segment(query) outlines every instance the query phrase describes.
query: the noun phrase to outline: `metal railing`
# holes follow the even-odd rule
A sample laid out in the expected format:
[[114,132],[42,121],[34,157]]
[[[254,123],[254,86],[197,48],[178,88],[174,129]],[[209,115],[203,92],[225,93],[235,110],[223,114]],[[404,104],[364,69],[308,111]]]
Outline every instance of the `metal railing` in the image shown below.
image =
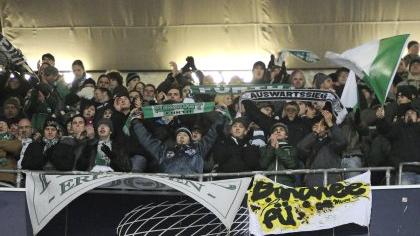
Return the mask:
[[[366,167],[364,168],[342,168],[320,169],[300,169],[292,170],[270,171],[256,171],[246,172],[224,173],[215,173],[193,174],[177,174],[155,173],[135,173],[115,172],[111,172],[116,175],[121,174],[132,174],[134,175],[139,174],[143,174],[161,177],[186,178],[191,179],[195,179],[199,181],[210,181],[214,178],[239,177],[246,177],[253,176],[259,174],[267,176],[278,175],[288,175],[311,174],[323,174],[323,184],[325,187],[328,183],[328,174],[339,174],[351,172],[363,172],[367,171],[376,172],[385,172],[386,185],[390,185],[391,173],[394,169],[394,167]],[[53,175],[73,175],[92,174],[98,172],[72,171],[68,171],[64,172],[60,171],[30,171],[34,173],[39,173]],[[21,187],[20,183],[22,178],[22,174],[26,172],[25,170],[12,170],[2,169],[0,173],[4,173],[17,174],[17,179],[16,186]]]
[[402,179],[402,174],[404,165],[405,166],[420,166],[420,162],[403,162],[399,164],[398,173],[398,185],[401,185]]

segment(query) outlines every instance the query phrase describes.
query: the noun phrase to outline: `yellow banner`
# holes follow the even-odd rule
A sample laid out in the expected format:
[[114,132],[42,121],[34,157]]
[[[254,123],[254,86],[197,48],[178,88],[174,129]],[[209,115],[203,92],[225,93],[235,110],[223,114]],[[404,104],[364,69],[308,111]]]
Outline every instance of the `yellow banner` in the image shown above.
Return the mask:
[[332,228],[338,225],[350,223],[356,223],[360,225],[367,226],[370,220],[371,197],[370,176],[370,172],[366,173],[341,182],[334,183],[325,187],[303,187],[293,188],[283,185],[274,182],[268,178],[259,175],[255,177],[252,187],[248,192],[248,206],[250,214],[250,232],[256,235],[317,230],[321,229]]

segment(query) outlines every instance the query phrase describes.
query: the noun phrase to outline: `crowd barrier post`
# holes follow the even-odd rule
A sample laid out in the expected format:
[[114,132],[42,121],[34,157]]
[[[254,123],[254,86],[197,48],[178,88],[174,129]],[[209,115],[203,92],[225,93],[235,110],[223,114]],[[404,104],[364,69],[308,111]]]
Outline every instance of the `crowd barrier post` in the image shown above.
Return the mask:
[[403,162],[399,164],[398,173],[398,185],[401,185],[402,179],[402,174],[404,165],[405,166],[420,166],[420,162]]
[[328,173],[325,169],[323,172],[323,184],[325,188],[328,184]]

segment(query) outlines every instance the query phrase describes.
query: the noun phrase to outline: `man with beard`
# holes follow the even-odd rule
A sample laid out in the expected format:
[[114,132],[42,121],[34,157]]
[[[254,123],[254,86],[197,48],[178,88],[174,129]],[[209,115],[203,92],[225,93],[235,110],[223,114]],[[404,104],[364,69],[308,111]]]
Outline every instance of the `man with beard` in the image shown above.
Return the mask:
[[[385,112],[383,108],[378,108],[376,115],[378,119],[377,126],[378,132],[382,133],[387,138],[388,138],[391,144],[391,149],[390,162],[397,168],[401,162],[416,162],[420,161],[420,118],[420,113],[415,107],[409,107],[405,113],[403,121],[396,122],[391,125],[385,118]],[[402,184],[420,184],[420,168],[413,166],[404,167],[404,171],[402,175]]]

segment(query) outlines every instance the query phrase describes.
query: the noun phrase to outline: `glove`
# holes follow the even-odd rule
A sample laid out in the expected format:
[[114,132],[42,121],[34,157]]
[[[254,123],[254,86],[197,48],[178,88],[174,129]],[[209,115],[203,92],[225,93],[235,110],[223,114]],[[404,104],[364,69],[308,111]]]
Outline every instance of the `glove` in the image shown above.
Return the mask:
[[194,58],[192,56],[188,56],[186,59],[187,63],[188,63],[192,70],[192,71],[196,71],[197,69],[195,65]]

